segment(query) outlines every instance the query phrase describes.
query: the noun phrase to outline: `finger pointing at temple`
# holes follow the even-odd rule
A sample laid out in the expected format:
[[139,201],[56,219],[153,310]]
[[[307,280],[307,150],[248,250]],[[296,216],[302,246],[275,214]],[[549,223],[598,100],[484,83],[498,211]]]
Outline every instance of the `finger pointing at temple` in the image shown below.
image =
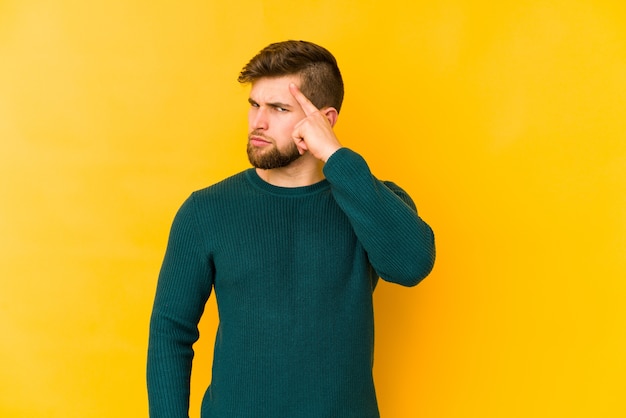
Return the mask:
[[301,107],[306,117],[296,124],[292,136],[301,154],[308,151],[317,158],[325,162],[341,145],[334,133],[333,129],[338,113],[333,107],[325,107],[320,110],[305,96],[295,84],[291,83],[289,86],[289,90]]
[[290,83],[289,88],[291,93],[302,108],[306,116],[309,116],[314,113],[320,111],[301,91],[294,83]]

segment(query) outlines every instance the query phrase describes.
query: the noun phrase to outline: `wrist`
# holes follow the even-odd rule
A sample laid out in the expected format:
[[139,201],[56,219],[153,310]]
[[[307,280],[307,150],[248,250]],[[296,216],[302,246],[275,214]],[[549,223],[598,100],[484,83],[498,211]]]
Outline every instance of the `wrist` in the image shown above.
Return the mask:
[[340,149],[343,148],[339,145],[335,146],[337,147],[333,147],[329,149],[321,159],[325,164],[331,156]]

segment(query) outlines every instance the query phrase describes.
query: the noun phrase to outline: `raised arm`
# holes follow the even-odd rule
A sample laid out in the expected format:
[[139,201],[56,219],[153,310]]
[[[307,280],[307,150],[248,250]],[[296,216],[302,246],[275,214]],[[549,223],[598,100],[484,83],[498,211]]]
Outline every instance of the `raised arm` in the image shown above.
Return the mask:
[[433,268],[435,256],[434,237],[432,230],[418,215],[414,203],[404,190],[392,183],[383,183],[375,178],[363,158],[349,149],[343,148],[334,133],[333,128],[338,113],[332,108],[319,109],[292,83],[290,91],[305,113],[305,117],[296,125],[292,136],[301,153],[310,152],[318,159],[325,162],[324,173],[331,185],[334,197],[349,219],[373,266],[382,279],[408,286],[417,285]]
[[337,202],[349,219],[359,240],[367,252],[372,265],[382,279],[407,286],[414,286],[429,274],[433,267],[435,258],[434,232],[418,215],[415,205],[406,192],[391,182],[381,182],[372,175],[364,159],[359,155],[347,148],[342,148],[331,156],[324,168],[325,176],[332,186],[332,192]]

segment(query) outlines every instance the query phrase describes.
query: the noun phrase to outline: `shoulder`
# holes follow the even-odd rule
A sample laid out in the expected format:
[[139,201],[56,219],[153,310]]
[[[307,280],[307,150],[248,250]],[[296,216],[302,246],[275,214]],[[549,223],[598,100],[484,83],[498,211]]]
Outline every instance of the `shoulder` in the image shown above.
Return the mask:
[[192,193],[190,198],[197,201],[201,201],[207,199],[211,200],[217,198],[231,195],[243,189],[248,185],[247,174],[246,174],[248,170],[245,170],[202,189],[197,190]]
[[233,216],[239,211],[241,207],[250,206],[250,202],[257,198],[254,188],[250,180],[250,169],[240,172],[205,188],[194,191],[187,199],[183,205],[190,207],[190,211],[200,218],[213,217],[228,217]]
[[176,219],[193,223],[200,226],[217,219],[221,219],[232,214],[240,201],[245,200],[245,196],[248,194],[245,190],[249,189],[246,170],[227,178],[207,187],[192,192],[184,201],[180,207],[176,215]]

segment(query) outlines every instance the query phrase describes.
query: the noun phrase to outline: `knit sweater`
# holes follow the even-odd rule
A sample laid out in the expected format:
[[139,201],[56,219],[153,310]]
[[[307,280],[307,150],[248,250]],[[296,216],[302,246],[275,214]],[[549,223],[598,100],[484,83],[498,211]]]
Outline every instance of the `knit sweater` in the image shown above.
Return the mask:
[[212,380],[202,402],[201,418],[368,418],[379,417],[372,372],[374,339],[373,292],[379,278],[407,286],[414,286],[431,271],[435,259],[434,238],[431,228],[419,217],[409,196],[394,183],[377,181],[361,156],[346,148],[341,148],[324,165],[325,180],[309,186],[290,188],[277,187],[263,181],[252,168],[191,195],[180,208],[174,220],[158,282],[151,320],[147,371],[150,417],[155,418],[188,417],[190,381],[194,342],[199,338],[198,324],[208,297],[214,292],[217,299],[219,322],[215,343]]

